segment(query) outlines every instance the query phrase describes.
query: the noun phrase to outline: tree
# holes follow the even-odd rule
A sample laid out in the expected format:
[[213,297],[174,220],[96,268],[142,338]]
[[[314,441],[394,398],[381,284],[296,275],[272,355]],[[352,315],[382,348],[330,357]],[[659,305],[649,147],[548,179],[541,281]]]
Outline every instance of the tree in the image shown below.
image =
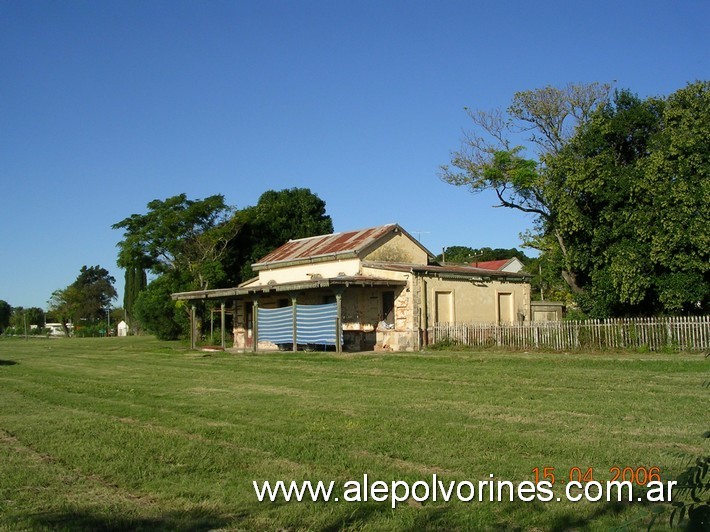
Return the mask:
[[[454,169],[443,167],[441,177],[450,183],[467,186],[474,192],[494,190],[502,206],[536,214],[535,233],[528,235],[528,244],[544,251],[543,257],[558,266],[583,309],[596,318],[615,315],[681,314],[705,312],[708,307],[710,250],[707,223],[710,213],[709,169],[710,107],[708,82],[696,82],[666,98],[641,99],[627,91],[616,91],[612,100],[605,97],[604,85],[583,93],[568,113],[548,91],[517,94],[508,119],[485,120],[486,114],[472,115],[475,122],[495,140],[488,143],[479,136],[470,136],[471,141],[452,157]],[[510,144],[511,125],[521,121],[529,123],[534,135],[529,139],[541,149],[537,161],[522,158],[522,147]],[[567,128],[559,117],[573,117]]]
[[206,289],[224,279],[224,273],[221,262],[227,245],[239,230],[239,221],[233,216],[235,208],[225,205],[223,195],[214,195],[201,200],[189,200],[184,193],[164,200],[154,200],[148,203],[148,214],[134,214],[113,225],[112,229],[124,229],[123,240],[118,243],[119,251],[117,263],[122,268],[148,269],[157,275],[169,272],[189,272],[196,289]]
[[140,293],[147,287],[147,275],[143,268],[136,266],[127,266],[125,272],[124,304],[125,316],[127,323],[131,326],[135,326],[136,322],[134,312],[134,304]]
[[256,205],[242,210],[236,214],[242,231],[229,243],[225,266],[230,284],[236,285],[253,277],[252,264],[289,240],[332,233],[333,229],[332,219],[326,212],[326,203],[308,188],[293,188],[277,191],[270,190],[261,195]]
[[[124,304],[129,322],[134,327],[141,325],[161,338],[178,338],[183,327],[178,304],[170,300],[170,293],[221,286],[226,279],[223,261],[228,244],[239,231],[242,222],[235,215],[235,209],[225,204],[223,195],[214,195],[203,199],[189,200],[184,193],[164,200],[153,200],[147,204],[148,212],[144,214],[134,214],[113,225],[112,229],[124,229],[123,238],[118,244],[119,252],[117,264],[126,270],[126,290]],[[145,270],[150,270],[157,278],[147,287]]]
[[482,262],[507,259],[517,258],[525,264],[530,260],[523,252],[515,248],[506,249],[485,247],[481,248],[473,248],[466,246],[448,246],[445,250],[445,255],[437,255],[434,259],[440,262],[444,260],[448,263],[464,263],[474,265],[478,262]]
[[181,280],[179,272],[169,272],[155,278],[138,296],[134,304],[133,311],[136,318],[148,332],[155,334],[158,339],[165,340],[176,340],[186,333],[189,326],[188,315],[183,308],[185,302],[176,302],[171,299],[171,294],[185,289],[185,285],[191,282],[188,276]]
[[93,321],[103,319],[107,310],[111,305],[112,301],[117,298],[117,293],[114,287],[115,278],[105,269],[97,265],[92,267],[82,266],[80,273],[73,285],[77,289],[78,298],[76,302],[79,315],[79,317]]
[[65,288],[56,290],[52,294],[48,302],[49,312],[61,323],[65,336],[69,337],[71,333],[66,323],[79,318],[76,317],[79,315],[76,302],[81,297],[78,291],[72,284]]
[[12,308],[5,300],[0,300],[0,333],[2,333],[9,325],[12,312]]
[[[538,232],[554,235],[565,260],[562,275],[574,291],[582,292],[570,259],[566,243],[558,228],[557,211],[549,195],[551,184],[544,169],[548,158],[560,152],[580,125],[585,123],[596,109],[608,100],[610,85],[590,82],[590,84],[570,84],[563,88],[549,87],[516,93],[507,112],[497,110],[490,112],[466,109],[475,129],[465,135],[460,149],[452,153],[450,165],[441,165],[439,175],[446,183],[467,187],[473,194],[493,190],[498,198],[498,207],[510,208],[535,215]],[[520,142],[526,142],[537,149],[538,159],[527,159],[522,155],[526,149]]]
[[97,265],[91,267],[83,266],[76,280],[70,285],[63,289],[56,290],[48,303],[50,310],[59,320],[67,337],[70,332],[66,324],[70,321],[78,321],[82,319],[93,321],[101,320],[113,300],[117,298],[117,293],[114,287],[115,280],[107,270]]
[[31,307],[25,310],[26,314],[26,318],[28,326],[33,325],[39,328],[44,327],[45,323],[45,314],[44,310],[38,307]]
[[[126,299],[124,305],[130,317],[135,316],[144,328],[162,338],[178,338],[186,329],[187,308],[171,300],[170,293],[237,285],[252,274],[250,264],[288,240],[332,232],[332,221],[325,213],[325,203],[308,189],[295,188],[281,191],[268,191],[261,196],[256,206],[238,210],[226,205],[222,195],[211,196],[203,200],[190,200],[183,194],[162,201],[156,200],[148,203],[148,213],[144,215],[135,214],[114,225],[113,229],[124,229],[123,239],[119,244],[118,265],[126,269]],[[145,289],[137,290],[145,278],[137,279],[146,268],[157,277]]]
[[656,98],[641,99],[627,91],[617,92],[613,101],[601,108],[558,155],[547,162],[548,177],[558,185],[549,194],[558,212],[558,230],[569,247],[571,261],[580,281],[587,289],[579,301],[583,308],[593,316],[703,313],[707,311],[710,291],[710,232],[707,227],[710,211],[710,83],[698,82],[676,92],[666,99]]

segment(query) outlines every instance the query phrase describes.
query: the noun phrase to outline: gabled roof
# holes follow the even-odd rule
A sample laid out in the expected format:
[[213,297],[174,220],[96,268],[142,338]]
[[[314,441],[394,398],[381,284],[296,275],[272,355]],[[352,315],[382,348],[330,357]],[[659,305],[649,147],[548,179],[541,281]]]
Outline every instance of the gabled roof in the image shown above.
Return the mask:
[[499,270],[503,268],[511,259],[503,259],[501,260],[494,260],[490,261],[474,262],[470,263],[470,266],[488,270]]
[[313,262],[338,258],[355,258],[363,251],[369,248],[392,233],[401,233],[407,236],[431,257],[433,256],[430,251],[425,248],[398,225],[394,223],[360,230],[329,234],[294,240],[290,240],[252,265],[253,270],[258,271],[275,265],[282,266],[306,262]]
[[499,260],[479,262],[474,262],[469,265],[472,266],[484,269],[488,269],[502,271],[520,272],[524,267],[524,265],[522,261],[516,257],[511,257],[513,258]]

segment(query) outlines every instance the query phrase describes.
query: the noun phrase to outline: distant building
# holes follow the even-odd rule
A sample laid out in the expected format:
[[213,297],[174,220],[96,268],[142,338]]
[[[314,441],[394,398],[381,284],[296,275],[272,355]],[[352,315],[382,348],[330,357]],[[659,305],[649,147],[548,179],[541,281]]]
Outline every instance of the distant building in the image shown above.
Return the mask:
[[518,273],[523,270],[524,264],[516,257],[500,260],[477,262],[470,263],[469,265],[475,267],[488,270],[503,271],[513,273]]
[[[48,329],[48,336],[65,336],[65,332],[63,327],[61,323],[45,323],[45,328]],[[73,325],[70,323],[66,324],[66,325],[71,335],[73,331]]]

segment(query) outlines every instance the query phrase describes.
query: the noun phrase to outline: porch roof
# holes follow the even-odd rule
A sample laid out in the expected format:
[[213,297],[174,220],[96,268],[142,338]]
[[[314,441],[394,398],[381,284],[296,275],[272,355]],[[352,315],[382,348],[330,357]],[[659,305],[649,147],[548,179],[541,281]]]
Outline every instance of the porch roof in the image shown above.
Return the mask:
[[424,265],[413,264],[369,261],[363,261],[362,266],[374,269],[378,269],[405,272],[409,272],[424,275],[436,275],[441,277],[454,278],[463,278],[477,280],[481,280],[504,279],[508,281],[528,281],[531,276],[522,272],[515,273],[498,270],[493,270],[463,265],[440,265],[436,264]]
[[393,286],[405,286],[407,281],[368,276],[339,276],[338,277],[261,285],[253,285],[238,287],[195,291],[175,293],[171,295],[173,300],[200,300],[237,298],[244,296],[297,291],[330,288],[346,288],[352,286],[367,287],[380,286],[384,287]]

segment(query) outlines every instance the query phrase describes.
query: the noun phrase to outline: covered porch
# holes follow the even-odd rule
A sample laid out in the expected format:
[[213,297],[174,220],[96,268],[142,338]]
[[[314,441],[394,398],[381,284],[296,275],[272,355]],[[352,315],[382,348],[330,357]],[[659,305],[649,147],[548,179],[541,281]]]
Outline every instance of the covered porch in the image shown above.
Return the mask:
[[192,302],[191,346],[195,347],[197,334],[195,305],[202,301],[220,301],[223,347],[227,347],[224,325],[228,306],[232,310],[234,319],[232,348],[241,351],[317,349],[333,349],[338,352],[345,350],[350,351],[374,350],[378,340],[378,331],[394,330],[397,321],[396,302],[405,291],[408,281],[368,276],[340,276],[326,279],[314,278],[304,281],[260,285],[249,283],[233,288],[186,292],[173,294],[173,299]]

